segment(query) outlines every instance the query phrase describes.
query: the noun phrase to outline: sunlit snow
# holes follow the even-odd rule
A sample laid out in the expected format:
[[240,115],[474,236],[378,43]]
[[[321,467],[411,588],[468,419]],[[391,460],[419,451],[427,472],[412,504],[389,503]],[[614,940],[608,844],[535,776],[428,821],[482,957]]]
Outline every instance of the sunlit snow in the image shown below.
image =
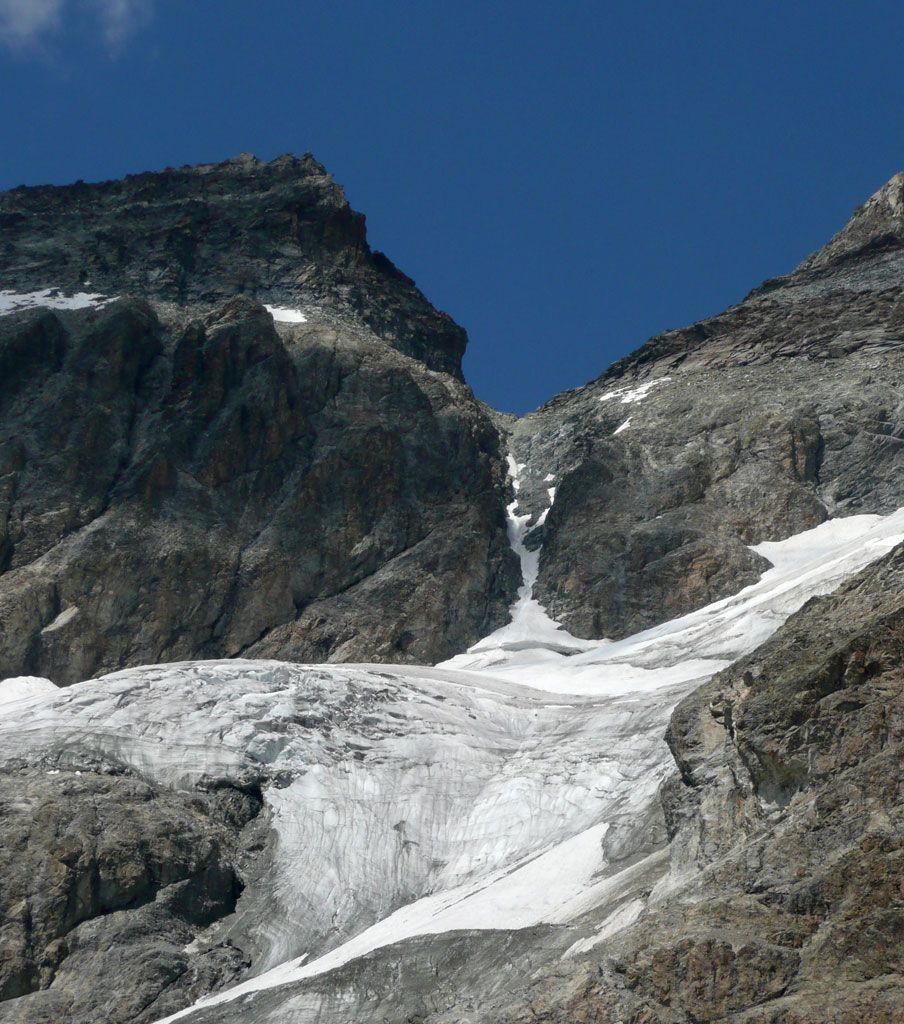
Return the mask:
[[599,397],[599,401],[604,402],[617,399],[623,404],[633,404],[641,401],[648,396],[653,389],[672,380],[671,376],[664,376],[633,388],[625,387],[615,389]]
[[56,685],[52,681],[40,677],[25,676],[21,677],[12,677],[0,680],[0,706],[6,705],[47,693],[57,691]]
[[307,323],[307,318],[300,310],[291,308],[269,305],[265,305],[266,310],[272,315],[274,321],[282,323]]

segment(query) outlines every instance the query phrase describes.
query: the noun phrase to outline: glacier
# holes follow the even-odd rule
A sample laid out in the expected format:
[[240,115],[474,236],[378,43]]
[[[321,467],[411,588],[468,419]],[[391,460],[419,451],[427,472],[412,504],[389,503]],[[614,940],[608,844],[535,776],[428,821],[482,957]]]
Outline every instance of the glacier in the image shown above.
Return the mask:
[[[509,625],[440,666],[311,665],[239,660],[193,662],[128,669],[61,689],[34,679],[1,682],[0,749],[5,760],[28,756],[50,774],[63,768],[124,766],[159,783],[187,790],[229,783],[261,786],[271,832],[261,871],[241,896],[235,913],[195,941],[213,943],[229,938],[253,952],[252,977],[165,1019],[208,1020],[207,1011],[240,1000],[243,1014],[269,991],[300,992],[306,983],[368,954],[420,936],[525,933],[540,926],[555,930],[560,955],[577,955],[637,918],[669,885],[669,861],[656,791],[674,768],[663,735],[674,705],[699,684],[760,644],[812,596],[826,592],[904,539],[904,512],[834,519],[795,537],[754,547],[773,565],[758,581],[735,595],[626,639],[589,641],[570,636],[531,596],[539,553],[523,545],[533,517],[519,512],[516,498],[508,509],[511,544],[521,559],[524,579]],[[516,486],[519,469],[513,459],[509,470]]]

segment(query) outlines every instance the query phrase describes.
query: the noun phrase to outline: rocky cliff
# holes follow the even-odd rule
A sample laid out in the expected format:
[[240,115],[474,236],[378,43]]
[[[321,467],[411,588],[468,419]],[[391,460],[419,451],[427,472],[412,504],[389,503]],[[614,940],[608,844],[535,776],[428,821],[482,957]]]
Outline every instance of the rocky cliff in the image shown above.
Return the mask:
[[[366,247],[362,222],[320,166],[308,158],[262,165],[252,159],[95,186],[16,190],[0,197],[3,248],[0,279],[25,298],[0,318],[0,677],[34,673],[65,683],[117,667],[201,657],[276,655],[301,661],[340,660],[434,661],[455,653],[503,621],[517,580],[504,526],[505,481],[498,431],[458,377],[464,333],[431,308],[412,284]],[[51,307],[27,297],[47,285],[74,287],[88,279],[119,297]],[[306,307],[278,326],[254,295]],[[172,241],[180,232],[192,240],[190,257]]]
[[187,305],[218,305],[239,295],[280,307],[320,307],[365,328],[401,352],[460,378],[466,334],[449,316],[434,309],[407,276],[367,243],[364,216],[350,208],[343,191],[313,157],[282,156],[268,163],[244,155],[224,162],[127,176],[122,181],[15,189],[0,195],[0,275],[4,289],[22,292],[50,286],[69,292],[88,291],[135,295]]
[[832,517],[891,510],[904,504],[904,408],[900,386],[904,362],[904,178],[899,174],[864,205],[840,234],[790,275],[766,283],[723,315],[656,337],[583,388],[560,396],[514,425],[513,448],[526,467],[522,495],[537,511],[546,505],[547,476],[556,483],[556,501],[536,539],[544,543],[536,594],[552,615],[579,637],[622,636],[727,595],[757,578],[764,565],[747,545],[788,536]]

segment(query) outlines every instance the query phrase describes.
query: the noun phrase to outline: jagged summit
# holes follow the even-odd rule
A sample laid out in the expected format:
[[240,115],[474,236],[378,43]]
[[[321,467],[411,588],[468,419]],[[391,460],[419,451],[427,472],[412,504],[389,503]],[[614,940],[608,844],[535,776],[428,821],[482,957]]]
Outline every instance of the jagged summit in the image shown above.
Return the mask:
[[856,209],[847,224],[822,248],[802,262],[794,274],[812,273],[825,270],[853,257],[884,253],[904,247],[904,171],[894,176],[862,205]]
[[[881,349],[904,343],[904,304],[899,295],[900,280],[904,277],[904,172],[895,175],[860,207],[842,229],[789,274],[769,279],[722,313],[682,328],[665,330],[607,368],[596,380],[585,386],[597,391],[615,380],[639,374],[646,377],[694,365],[713,367],[748,365],[804,355],[818,360],[838,357],[840,339],[847,352],[853,347]],[[553,397],[548,406],[560,405],[566,395]]]
[[180,304],[213,306],[241,294],[274,305],[294,308],[314,304],[357,321],[402,352],[459,377],[468,336],[449,316],[434,309],[408,277],[367,243],[365,217],[351,208],[342,188],[313,156],[283,155],[267,163],[243,153],[226,161],[130,175],[121,180],[60,186],[20,187],[0,194],[0,279],[6,289],[24,293],[48,287],[133,294]]

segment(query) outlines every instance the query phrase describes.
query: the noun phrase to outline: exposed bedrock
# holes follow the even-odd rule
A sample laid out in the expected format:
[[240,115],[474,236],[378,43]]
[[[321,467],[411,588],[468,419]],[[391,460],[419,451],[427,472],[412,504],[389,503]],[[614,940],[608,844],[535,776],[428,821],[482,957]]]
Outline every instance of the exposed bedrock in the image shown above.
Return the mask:
[[28,312],[0,317],[0,482],[0,677],[31,674],[69,682],[122,666],[244,653],[303,661],[347,660],[435,661],[455,653],[504,621],[518,571],[504,532],[505,485],[497,431],[462,383],[395,351],[365,332],[318,323],[280,326],[252,300],[237,299],[199,319],[172,308],[162,319],[145,301],[127,299],[97,310]]
[[282,307],[323,307],[431,367],[461,377],[461,361],[467,342],[466,332],[447,315],[434,309],[408,277],[367,244],[364,216],[351,209],[342,189],[313,157],[282,156],[268,163],[245,154],[225,162],[131,175],[119,181],[13,189],[0,195],[0,288],[22,292],[48,287],[77,291],[136,294],[154,300],[212,307],[239,295]]
[[104,766],[103,770],[61,770],[25,764],[0,776],[0,813],[4,822],[0,855],[0,1020],[6,1024],[91,1024],[99,1020],[146,1022],[236,978],[248,965],[240,950],[226,942],[196,954],[184,948],[209,924],[231,913],[244,886],[239,860],[242,828],[255,818],[261,802],[241,792],[182,795]]
[[590,384],[560,396],[513,425],[513,448],[524,469],[520,501],[538,512],[548,505],[547,488],[556,486],[555,503],[535,541],[544,543],[535,595],[574,635],[621,637],[728,595],[757,578],[764,564],[746,545],[784,538],[832,517],[893,510],[904,503],[904,177],[900,174],[877,193],[838,236],[790,275],[767,283],[729,311],[693,326],[656,337]]

